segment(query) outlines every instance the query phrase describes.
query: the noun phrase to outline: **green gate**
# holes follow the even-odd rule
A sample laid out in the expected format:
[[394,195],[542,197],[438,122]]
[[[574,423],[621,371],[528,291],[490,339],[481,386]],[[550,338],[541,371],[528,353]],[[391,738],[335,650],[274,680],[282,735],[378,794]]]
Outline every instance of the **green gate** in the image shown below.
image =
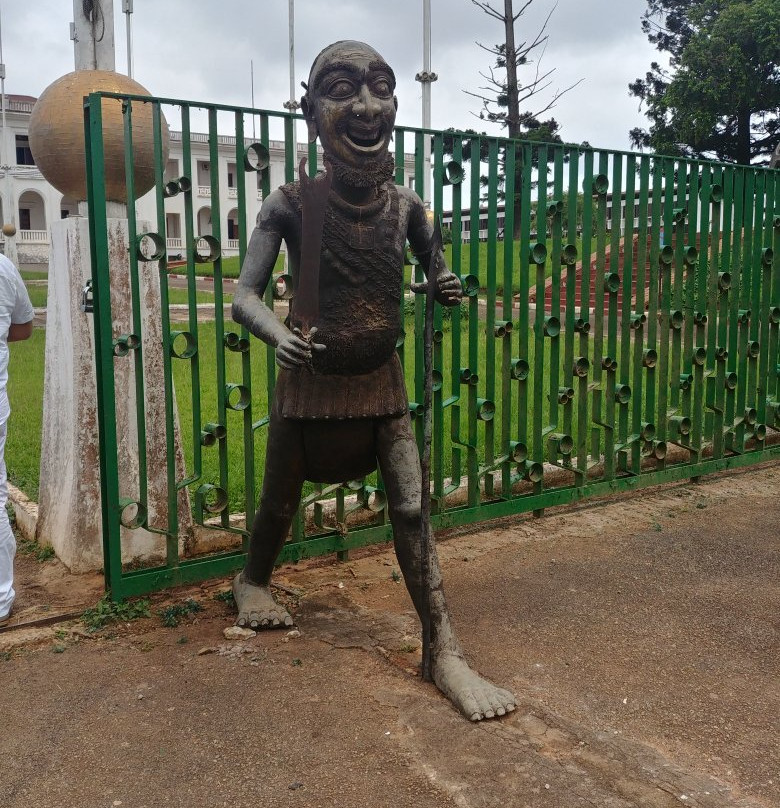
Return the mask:
[[[449,266],[462,277],[465,295],[461,308],[435,314],[432,511],[435,528],[461,525],[686,478],[778,457],[780,425],[780,171],[562,145],[533,144],[496,137],[400,128],[395,131],[396,181],[424,187],[423,139],[431,137],[432,209],[444,218]],[[106,582],[116,599],[229,573],[242,566],[261,481],[268,414],[275,378],[273,351],[233,324],[223,305],[230,290],[226,277],[241,264],[258,200],[281,182],[292,180],[299,157],[307,156],[310,173],[322,158],[315,146],[297,147],[293,115],[167,99],[93,93],[85,102]],[[126,167],[133,166],[133,111],[152,108],[155,186],[144,202],[155,234],[139,235],[132,172],[127,171],[129,262],[133,334],[115,334],[110,283],[103,121],[110,105],[121,105]],[[390,538],[380,478],[308,486],[281,561],[334,553]],[[147,509],[149,466],[144,437],[148,419],[141,354],[159,354],[164,372],[167,512],[153,524]],[[131,497],[119,487],[116,383],[117,364],[134,363],[139,472]],[[407,376],[411,418],[422,421],[422,301],[407,296],[398,350]],[[140,264],[159,269],[162,340],[150,341],[142,333]],[[137,528],[161,534],[166,552],[159,558],[123,565],[122,538]],[[282,263],[265,299],[283,313],[292,288]],[[195,545],[181,539],[179,521],[182,496],[202,540]],[[164,117],[170,124],[182,161],[172,176],[166,160]],[[174,305],[170,265],[180,253],[186,299]],[[196,278],[205,270],[213,274],[213,293],[199,303]],[[184,448],[183,469],[174,452],[177,428]],[[422,275],[411,257],[406,275]],[[201,214],[207,201],[211,224]]]

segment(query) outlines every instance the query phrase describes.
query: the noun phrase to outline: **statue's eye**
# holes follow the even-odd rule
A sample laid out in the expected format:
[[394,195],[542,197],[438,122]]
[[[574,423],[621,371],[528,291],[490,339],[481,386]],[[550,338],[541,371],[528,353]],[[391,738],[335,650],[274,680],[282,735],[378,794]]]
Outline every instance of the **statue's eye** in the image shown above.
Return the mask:
[[372,89],[375,95],[386,98],[392,96],[393,90],[390,82],[385,78],[377,78],[372,84]]
[[338,79],[331,84],[328,88],[328,96],[335,99],[342,99],[350,97],[354,92],[354,87],[352,83],[345,79]]

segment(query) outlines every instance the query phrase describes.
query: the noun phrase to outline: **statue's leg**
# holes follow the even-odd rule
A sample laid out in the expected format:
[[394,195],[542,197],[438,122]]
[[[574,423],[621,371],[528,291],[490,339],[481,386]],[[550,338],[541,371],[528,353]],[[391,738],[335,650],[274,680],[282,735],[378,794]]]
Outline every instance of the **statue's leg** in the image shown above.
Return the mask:
[[239,613],[235,624],[255,629],[291,626],[293,621],[289,613],[273,599],[270,589],[270,579],[277,558],[286,540],[292,519],[298,507],[305,474],[305,460],[301,424],[281,416],[274,403],[269,430],[263,486],[260,503],[254,518],[246,567],[233,580],[233,591]]
[[[377,422],[377,450],[379,465],[385,486],[397,557],[408,589],[418,615],[423,612],[423,583],[421,576],[421,532],[420,513],[421,479],[419,457],[409,417],[383,419]],[[465,716],[473,720],[503,715],[515,709],[516,700],[513,694],[494,685],[474,672],[465,661],[448,614],[436,548],[432,540],[430,555],[430,580],[432,675],[437,686]]]

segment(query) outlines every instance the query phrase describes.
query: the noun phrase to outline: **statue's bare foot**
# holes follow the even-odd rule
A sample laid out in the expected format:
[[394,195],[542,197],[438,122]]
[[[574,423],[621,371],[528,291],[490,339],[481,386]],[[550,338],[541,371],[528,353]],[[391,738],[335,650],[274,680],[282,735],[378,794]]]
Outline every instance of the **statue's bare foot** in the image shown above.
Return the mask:
[[293,626],[293,620],[290,614],[274,600],[269,587],[255,585],[246,580],[242,571],[233,579],[232,589],[239,614],[236,621],[237,626],[250,628],[256,630],[265,628],[288,627]]
[[473,671],[459,654],[449,651],[434,653],[432,663],[432,677],[439,689],[463,715],[472,721],[479,721],[504,715],[516,709],[516,697],[511,693],[496,686]]

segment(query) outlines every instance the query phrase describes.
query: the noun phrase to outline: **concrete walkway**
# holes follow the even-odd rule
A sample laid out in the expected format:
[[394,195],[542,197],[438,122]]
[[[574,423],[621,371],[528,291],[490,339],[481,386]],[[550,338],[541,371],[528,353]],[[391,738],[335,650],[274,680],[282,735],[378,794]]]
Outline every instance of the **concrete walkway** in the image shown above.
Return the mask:
[[[227,589],[227,580],[168,594],[152,603],[153,617],[87,634],[77,622],[0,634],[3,732],[0,736],[0,791],[4,808],[264,806],[436,806],[532,808],[763,808],[780,805],[780,465],[772,464],[550,513],[540,519],[518,518],[440,538],[440,550],[451,608],[468,656],[483,673],[518,693],[519,709],[505,719],[473,725],[461,718],[434,689],[418,680],[417,624],[389,549],[365,553],[345,564],[319,561],[279,570],[301,635],[271,631],[239,641],[223,638],[233,612],[213,595]],[[192,596],[205,608],[166,629],[156,611]],[[41,596],[68,577],[52,561],[25,573],[37,579]],[[82,591],[95,597],[94,579]]]

